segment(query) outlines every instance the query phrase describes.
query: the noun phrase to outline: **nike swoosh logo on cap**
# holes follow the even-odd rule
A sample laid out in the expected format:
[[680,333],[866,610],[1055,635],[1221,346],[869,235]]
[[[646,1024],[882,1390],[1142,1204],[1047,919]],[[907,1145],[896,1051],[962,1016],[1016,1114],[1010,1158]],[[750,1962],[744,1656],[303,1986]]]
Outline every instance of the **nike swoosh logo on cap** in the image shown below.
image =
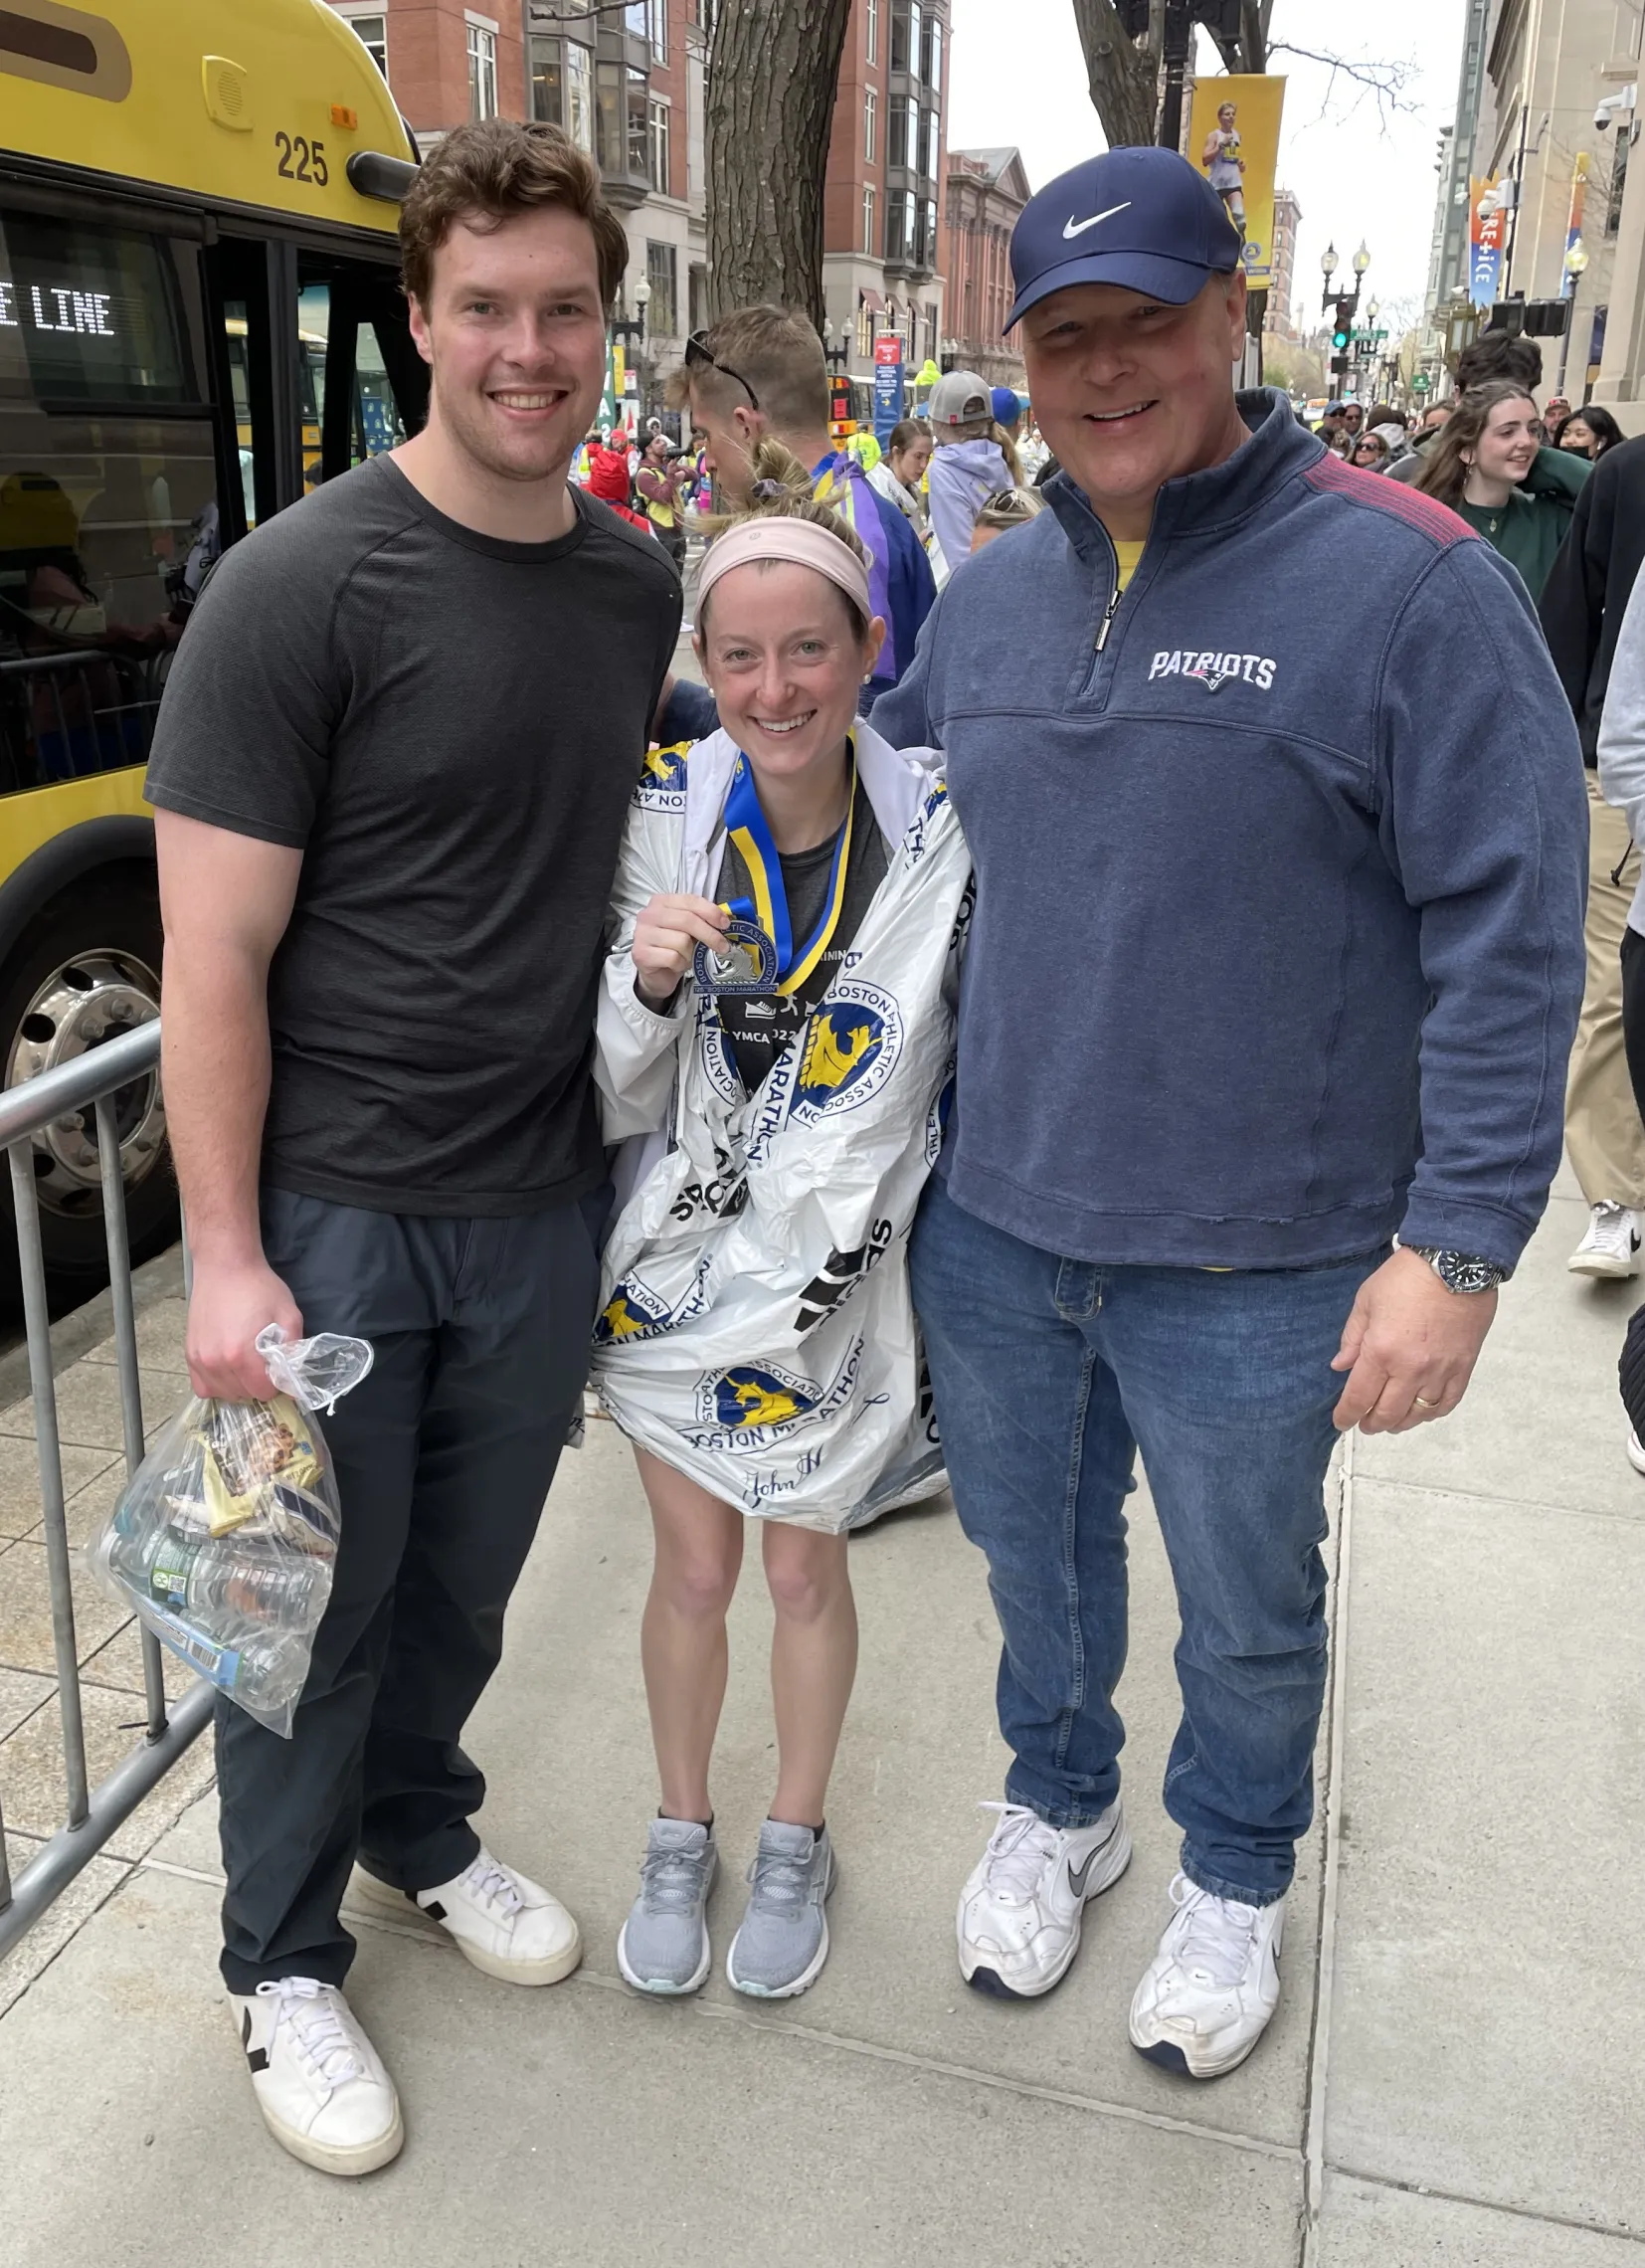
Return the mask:
[[1132,201],[1128,200],[1077,223],[1071,215],[1062,232],[1065,240],[1072,240],[1090,228],[1111,217],[1130,208]]

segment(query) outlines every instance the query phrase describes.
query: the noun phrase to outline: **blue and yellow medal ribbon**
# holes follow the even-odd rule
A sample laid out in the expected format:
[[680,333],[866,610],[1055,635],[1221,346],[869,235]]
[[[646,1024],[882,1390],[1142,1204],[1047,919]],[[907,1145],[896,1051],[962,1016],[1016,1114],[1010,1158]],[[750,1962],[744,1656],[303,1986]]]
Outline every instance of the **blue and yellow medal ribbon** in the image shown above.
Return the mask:
[[776,947],[778,981],[774,989],[780,995],[794,995],[815,971],[833,936],[842,908],[854,818],[856,770],[853,746],[849,771],[847,813],[836,844],[823,910],[810,938],[797,949],[794,942],[780,856],[759,801],[748,760],[739,754],[725,808],[726,828],[747,871],[753,895],[726,902],[722,908],[734,919],[755,921]]

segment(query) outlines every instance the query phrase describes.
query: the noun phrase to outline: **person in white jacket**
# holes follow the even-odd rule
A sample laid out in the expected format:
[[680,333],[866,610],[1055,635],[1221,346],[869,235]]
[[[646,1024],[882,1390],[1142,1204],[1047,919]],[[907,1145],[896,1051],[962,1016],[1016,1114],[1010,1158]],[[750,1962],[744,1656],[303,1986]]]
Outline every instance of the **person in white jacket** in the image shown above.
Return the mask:
[[765,441],[754,454],[754,505],[711,545],[702,572],[694,641],[723,728],[692,747],[652,751],[630,817],[597,1024],[596,1076],[627,1199],[607,1246],[593,1378],[605,1408],[634,1441],[657,1550],[640,1642],[662,1796],[617,1955],[626,1982],[653,1994],[694,1992],[712,1961],[706,1911],[718,1859],[708,1771],[728,1665],[725,1619],[742,1559],[746,1516],[757,1518],[776,1622],[772,1659],[779,1778],[749,1877],[753,1892],[725,1965],[734,1988],[764,1998],[804,1991],[823,1967],[833,1860],[823,1802],[856,1664],[856,1630],[845,1532],[884,1504],[926,1493],[942,1472],[906,1278],[906,1236],[940,1139],[971,865],[931,751],[895,752],[854,714],[884,632],[869,603],[865,552],[842,518],[811,498],[804,467]]

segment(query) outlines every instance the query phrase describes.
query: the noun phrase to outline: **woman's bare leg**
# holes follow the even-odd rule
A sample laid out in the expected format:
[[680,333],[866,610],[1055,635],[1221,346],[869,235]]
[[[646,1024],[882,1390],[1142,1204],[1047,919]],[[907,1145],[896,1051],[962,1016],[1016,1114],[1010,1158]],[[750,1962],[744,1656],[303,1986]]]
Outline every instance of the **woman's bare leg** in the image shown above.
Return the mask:
[[652,1516],[655,1550],[653,1574],[641,1624],[641,1656],[664,1816],[708,1822],[712,1815],[707,1775],[727,1678],[726,1612],[737,1584],[743,1549],[744,1515],[637,1444],[635,1454]]
[[765,1571],[776,1613],[772,1653],[772,1679],[779,1752],[779,1783],[771,1810],[773,1819],[817,1828],[822,1823],[827,1786],[857,1665],[857,1623],[847,1564],[847,1538],[767,1520],[762,1534]]

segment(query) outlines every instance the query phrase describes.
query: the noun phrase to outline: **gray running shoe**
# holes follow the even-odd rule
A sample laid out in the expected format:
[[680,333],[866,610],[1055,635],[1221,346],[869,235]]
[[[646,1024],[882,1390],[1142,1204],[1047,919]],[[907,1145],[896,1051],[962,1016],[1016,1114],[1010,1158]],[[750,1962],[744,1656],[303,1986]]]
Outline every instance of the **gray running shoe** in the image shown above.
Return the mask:
[[718,1849],[710,1831],[699,1823],[657,1817],[650,1822],[646,1850],[640,1869],[640,1891],[619,1936],[618,1959],[621,1975],[630,1985],[646,1993],[676,1995],[697,1991],[707,1978],[712,1958],[705,1909],[718,1866]]
[[819,1835],[807,1827],[768,1819],[762,1824],[757,1853],[749,1872],[751,1895],[743,1922],[732,1943],[727,1958],[727,1979],[736,1990],[757,1997],[784,1997],[802,1993],[819,1976],[829,1950],[824,1902],[835,1882],[835,1865],[826,1827]]

